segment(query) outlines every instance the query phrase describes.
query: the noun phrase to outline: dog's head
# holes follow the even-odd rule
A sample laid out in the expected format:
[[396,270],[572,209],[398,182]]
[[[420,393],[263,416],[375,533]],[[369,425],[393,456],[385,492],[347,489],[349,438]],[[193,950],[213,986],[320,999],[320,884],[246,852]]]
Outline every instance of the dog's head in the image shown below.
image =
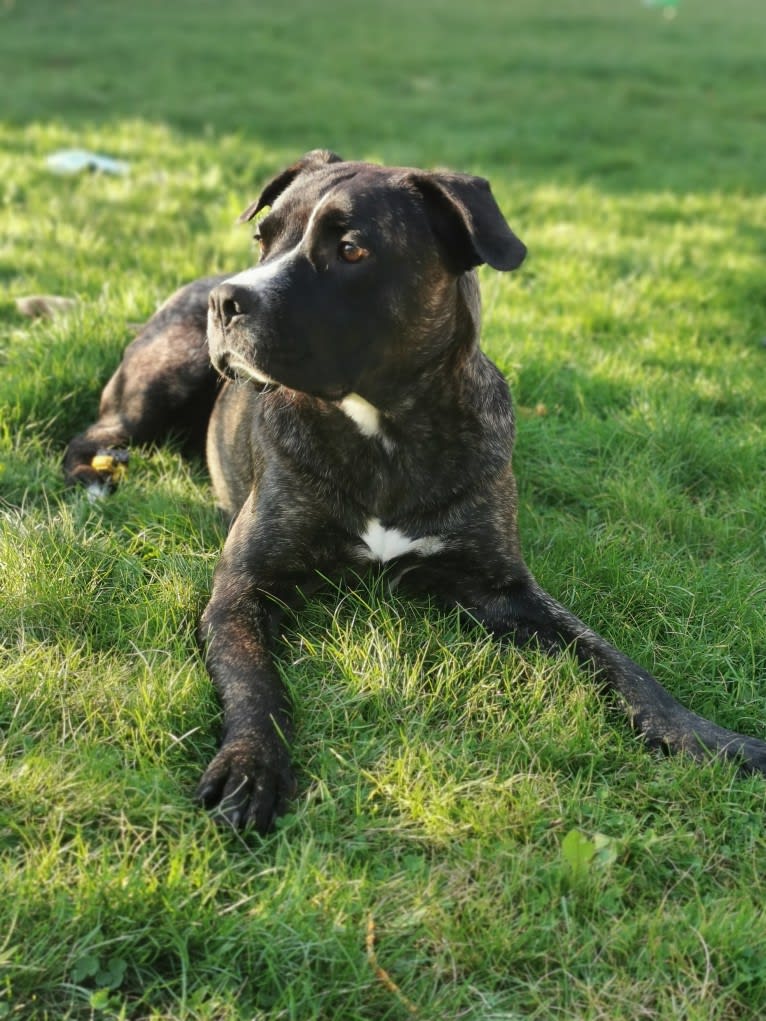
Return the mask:
[[517,268],[527,251],[506,223],[484,178],[345,161],[327,151],[311,152],[269,182],[258,199],[239,218],[245,223],[270,206],[255,230],[262,256],[258,265],[225,281],[210,294],[208,332],[212,361],[220,372],[275,384],[336,401],[353,392],[379,397],[371,391],[393,385],[432,360],[456,332],[457,279],[483,262],[503,271]]

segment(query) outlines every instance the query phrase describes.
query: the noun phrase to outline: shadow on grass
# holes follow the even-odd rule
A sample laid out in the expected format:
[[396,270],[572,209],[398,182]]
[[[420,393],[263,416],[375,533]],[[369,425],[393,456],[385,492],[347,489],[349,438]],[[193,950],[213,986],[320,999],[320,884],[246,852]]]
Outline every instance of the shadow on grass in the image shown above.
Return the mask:
[[753,154],[766,148],[766,123],[763,119],[759,0],[743,0],[733,12],[710,0],[685,7],[673,23],[641,5],[586,0],[575,15],[529,0],[504,6],[488,1],[414,4],[399,0],[361,10],[336,0],[319,8],[305,0],[291,4],[234,0],[212,6],[198,1],[179,7],[142,0],[127,6],[93,0],[57,5],[32,0],[6,4],[1,16],[0,62],[14,87],[3,91],[6,123],[66,126],[72,138],[134,117],[166,124],[179,133],[213,139],[236,134],[284,155],[327,144],[353,157],[383,153],[386,161],[520,168],[532,176],[570,182],[593,180],[608,190],[706,187],[762,190],[762,166]]

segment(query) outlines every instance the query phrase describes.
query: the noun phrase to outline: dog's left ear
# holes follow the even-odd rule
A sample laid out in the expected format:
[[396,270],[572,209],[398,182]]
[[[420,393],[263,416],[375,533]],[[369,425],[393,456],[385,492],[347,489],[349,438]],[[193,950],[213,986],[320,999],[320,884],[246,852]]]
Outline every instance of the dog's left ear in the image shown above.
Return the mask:
[[302,173],[331,163],[342,162],[342,157],[329,150],[313,150],[304,155],[303,157],[270,180],[264,187],[259,197],[245,209],[236,222],[243,223],[248,222],[264,208],[273,204],[282,192]]
[[485,262],[497,270],[512,270],[517,268],[526,256],[526,247],[509,227],[492,194],[488,180],[470,175],[442,172],[424,172],[412,174],[412,182],[422,194],[430,224],[448,267],[455,272],[462,273]]

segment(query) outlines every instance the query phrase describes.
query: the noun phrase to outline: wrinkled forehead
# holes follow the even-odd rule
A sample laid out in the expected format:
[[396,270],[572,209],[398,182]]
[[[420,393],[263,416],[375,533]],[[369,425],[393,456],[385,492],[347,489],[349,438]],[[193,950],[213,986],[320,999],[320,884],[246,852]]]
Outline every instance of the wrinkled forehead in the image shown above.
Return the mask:
[[366,164],[343,163],[329,166],[311,174],[301,176],[281,194],[263,221],[283,229],[290,228],[306,233],[329,227],[344,229],[365,229],[395,236],[414,220],[418,220],[421,203],[415,190],[407,181],[407,171]]

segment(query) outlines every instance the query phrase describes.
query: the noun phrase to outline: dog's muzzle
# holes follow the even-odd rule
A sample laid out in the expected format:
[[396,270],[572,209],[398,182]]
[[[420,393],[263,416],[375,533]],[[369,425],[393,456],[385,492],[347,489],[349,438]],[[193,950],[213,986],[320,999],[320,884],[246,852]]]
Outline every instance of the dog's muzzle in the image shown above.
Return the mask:
[[208,319],[208,342],[211,361],[218,374],[228,379],[247,379],[260,384],[272,385],[276,382],[252,364],[250,358],[243,357],[236,349],[240,346],[230,334],[231,328],[254,312],[258,304],[258,300],[252,289],[229,282],[225,282],[213,290],[209,296]]

